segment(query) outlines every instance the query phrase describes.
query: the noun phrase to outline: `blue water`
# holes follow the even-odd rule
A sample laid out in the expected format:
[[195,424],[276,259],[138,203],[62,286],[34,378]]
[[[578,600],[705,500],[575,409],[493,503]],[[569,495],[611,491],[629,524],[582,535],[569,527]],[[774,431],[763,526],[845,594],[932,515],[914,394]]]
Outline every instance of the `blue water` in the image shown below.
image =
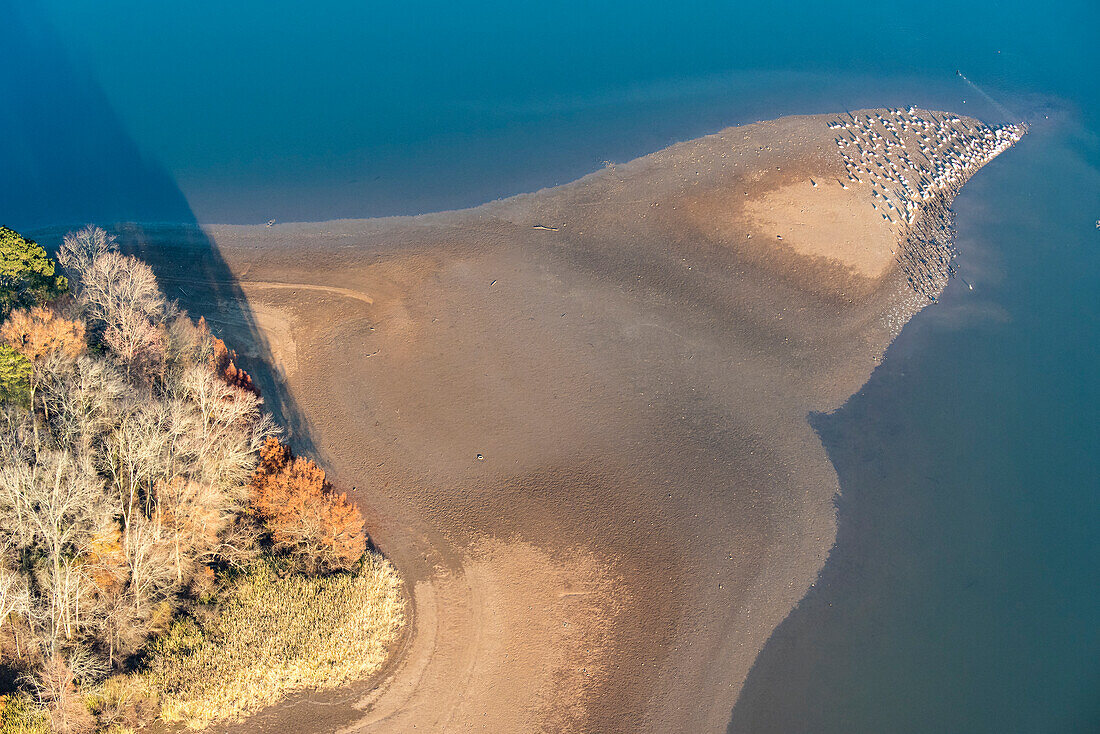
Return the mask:
[[[891,7],[848,9],[821,3],[766,4],[663,2],[458,3],[254,0],[147,3],[136,0],[0,0],[6,57],[0,67],[0,134],[0,150],[34,181],[0,181],[0,213],[7,221],[40,223],[57,217],[179,219],[181,203],[145,180],[153,173],[165,173],[199,221],[239,223],[407,213],[461,206],[573,179],[609,160],[620,161],[729,124],[784,114],[870,105],[938,103],[992,113],[953,73],[959,67],[974,80],[1019,98],[1049,95],[1082,102],[1100,98],[1093,45],[1098,14],[1095,2],[987,5],[934,2],[915,4],[901,16]],[[99,177],[96,206],[80,208]],[[1089,120],[1100,116],[1089,101]]]
[[1083,2],[967,4],[934,0],[897,9],[897,5],[681,3],[368,3],[361,0],[150,3],[133,0],[0,0],[0,223],[24,229],[55,223],[123,220],[248,223],[408,213],[459,207],[574,179],[608,160],[621,161],[732,124],[786,114],[913,103],[1003,120],[1004,112],[954,74],[959,68],[998,103],[1035,123],[1033,134],[971,182],[957,203],[963,275],[976,285],[973,292],[954,282],[941,303],[911,322],[867,387],[838,414],[814,419],[841,476],[840,536],[821,582],[779,630],[759,659],[730,722],[732,731],[897,732],[1100,731],[1097,426],[1100,277],[1100,123],[1100,4]]
[[866,387],[836,414],[815,419],[841,479],[838,540],[820,581],[775,634],[754,667],[734,714],[729,731],[834,734],[865,732],[1059,733],[1100,731],[1100,415],[1100,239],[1090,214],[1100,211],[1100,171],[1082,161],[1080,130],[1041,129],[970,181],[957,202],[961,271],[974,290],[955,280],[940,302],[908,325]]

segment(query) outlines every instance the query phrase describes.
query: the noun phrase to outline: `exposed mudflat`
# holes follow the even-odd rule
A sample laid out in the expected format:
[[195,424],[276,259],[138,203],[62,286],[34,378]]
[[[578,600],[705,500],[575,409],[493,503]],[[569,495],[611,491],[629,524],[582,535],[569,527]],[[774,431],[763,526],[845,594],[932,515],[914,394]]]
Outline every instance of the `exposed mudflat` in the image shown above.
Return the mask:
[[[764,641],[813,582],[834,540],[837,478],[806,415],[836,408],[864,383],[903,321],[919,304],[895,261],[896,231],[873,207],[869,186],[850,184],[827,116],[795,117],[734,128],[595,173],[574,183],[461,211],[416,217],[196,230],[142,226],[123,227],[123,239],[154,261],[166,291],[245,354],[271,404],[296,430],[292,442],[310,448],[364,510],[372,538],[405,576],[415,607],[409,635],[382,677],[347,692],[299,695],[238,726],[240,731],[718,732],[724,729],[741,686]],[[208,237],[217,253],[202,252]]]

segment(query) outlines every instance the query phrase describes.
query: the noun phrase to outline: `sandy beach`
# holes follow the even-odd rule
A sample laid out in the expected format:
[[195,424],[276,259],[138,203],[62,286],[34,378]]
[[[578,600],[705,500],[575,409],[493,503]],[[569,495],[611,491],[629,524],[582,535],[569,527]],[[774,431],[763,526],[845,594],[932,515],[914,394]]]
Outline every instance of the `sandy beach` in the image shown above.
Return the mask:
[[[152,262],[167,292],[241,352],[273,409],[364,511],[372,539],[404,575],[415,610],[409,632],[381,677],[337,694],[300,694],[238,726],[237,731],[723,732],[744,680],[764,642],[815,580],[834,541],[837,476],[806,416],[837,408],[865,382],[902,325],[946,284],[950,227],[944,209],[959,186],[1007,139],[971,120],[918,111],[907,114],[945,127],[919,133],[899,124],[894,144],[860,160],[869,173],[854,173],[839,124],[865,115],[868,147],[890,132],[871,117],[901,114],[881,110],[782,119],[733,128],[599,171],[570,184],[459,211],[411,217],[265,226],[123,226],[120,239]],[[928,174],[877,184],[871,170],[906,169],[926,135],[942,137],[950,126],[958,147],[928,153]],[[965,148],[973,162],[935,173],[934,164]]]

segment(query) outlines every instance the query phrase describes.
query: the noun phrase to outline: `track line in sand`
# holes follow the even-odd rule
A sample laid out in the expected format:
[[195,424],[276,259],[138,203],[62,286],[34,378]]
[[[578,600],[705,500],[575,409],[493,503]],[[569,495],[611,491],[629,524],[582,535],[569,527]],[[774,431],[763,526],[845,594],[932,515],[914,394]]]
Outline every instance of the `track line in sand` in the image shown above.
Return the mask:
[[[239,279],[234,281],[226,281],[225,284],[234,283],[242,287],[253,287],[269,289],[311,290],[336,294],[366,303],[370,305],[374,304],[373,298],[366,294],[351,289],[338,287],[303,283],[291,283],[272,281],[252,281]],[[171,275],[165,275],[160,278],[163,282],[184,283],[209,286],[218,284],[211,281],[203,279],[175,277]]]
[[374,301],[371,297],[363,293],[346,288],[299,283],[288,283],[268,281],[251,281],[243,280],[238,283],[243,287],[254,287],[268,289],[279,289],[310,290],[335,294],[358,300],[373,306]]

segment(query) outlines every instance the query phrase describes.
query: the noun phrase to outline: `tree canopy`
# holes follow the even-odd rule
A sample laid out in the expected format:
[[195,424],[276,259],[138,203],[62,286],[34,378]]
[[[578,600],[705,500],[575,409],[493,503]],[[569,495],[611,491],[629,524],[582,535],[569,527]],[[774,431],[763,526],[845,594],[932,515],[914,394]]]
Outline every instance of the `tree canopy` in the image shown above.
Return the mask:
[[[115,670],[127,676],[149,643],[175,615],[202,614],[212,599],[232,587],[241,572],[262,562],[305,574],[359,573],[368,542],[360,509],[330,486],[323,469],[275,440],[276,428],[249,376],[235,364],[236,355],[201,322],[197,325],[163,295],[148,264],[119,252],[112,236],[97,227],[66,234],[57,260],[71,282],[56,273],[54,264],[36,244],[0,227],[3,309],[0,315],[0,684],[17,679],[48,712],[53,732],[107,731],[123,709],[138,722],[146,715],[126,702],[148,695],[136,682],[91,721],[91,692]],[[0,686],[0,729],[10,731],[10,709]],[[36,304],[70,287],[72,297]]]
[[0,318],[4,317],[13,308],[40,305],[64,293],[68,287],[67,279],[57,272],[56,264],[36,242],[27,239],[12,229],[0,226]]
[[5,344],[0,344],[0,402],[10,402],[20,405],[29,405],[30,397],[30,378],[32,367],[29,360],[13,348]]
[[300,568],[309,572],[347,570],[352,569],[366,551],[366,538],[363,519],[358,507],[348,501],[344,493],[337,494],[328,482],[325,471],[307,458],[295,457],[289,448],[270,435],[259,451],[259,463],[252,476],[250,484],[250,503],[270,537],[274,548],[294,559]]

